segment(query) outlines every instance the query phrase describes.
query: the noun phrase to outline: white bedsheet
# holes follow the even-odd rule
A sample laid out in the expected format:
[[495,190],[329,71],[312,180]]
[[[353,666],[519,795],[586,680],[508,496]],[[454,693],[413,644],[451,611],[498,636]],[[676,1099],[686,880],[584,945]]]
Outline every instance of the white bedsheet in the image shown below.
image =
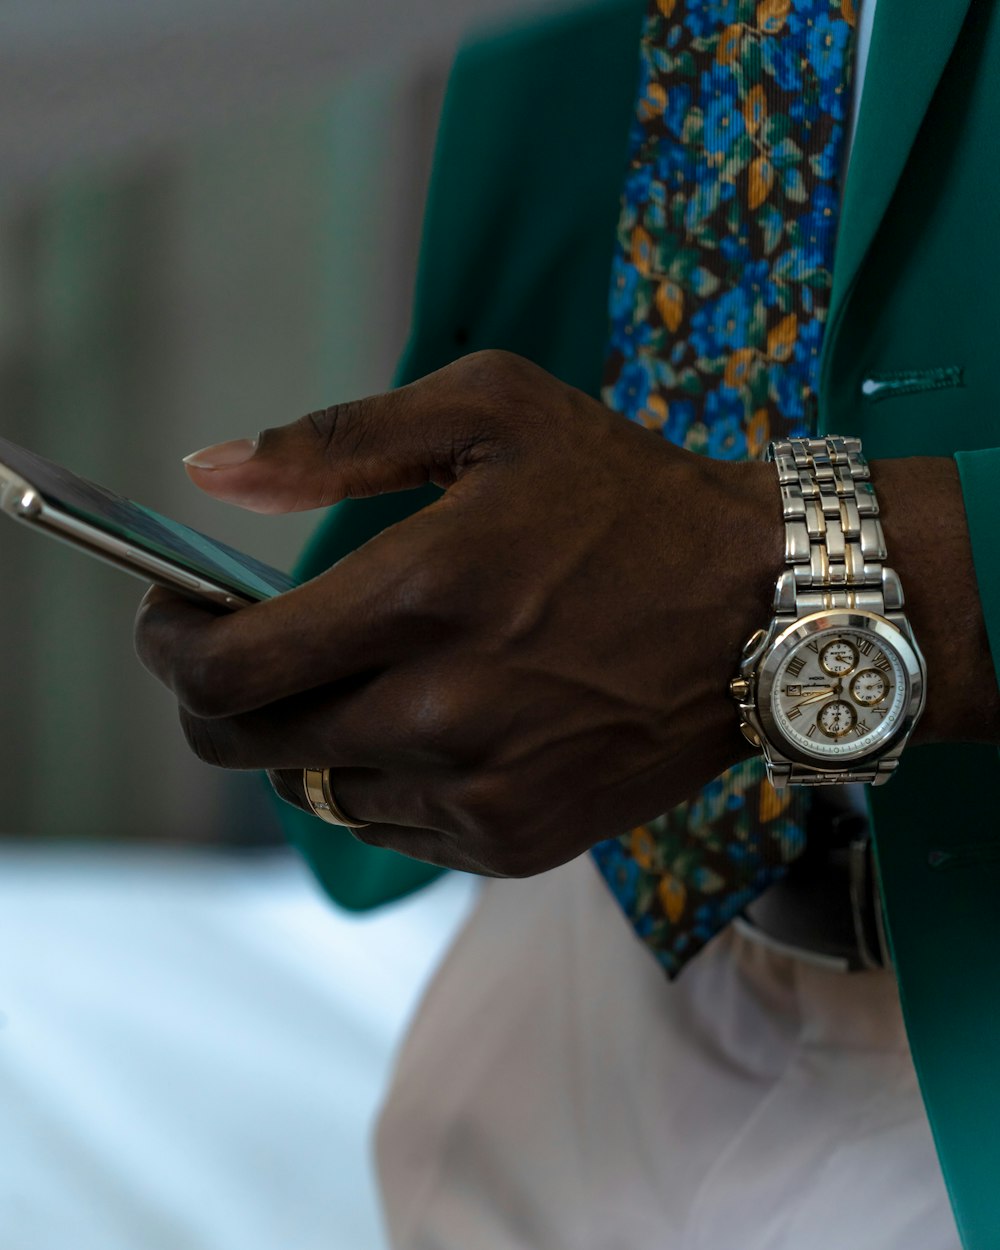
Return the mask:
[[395,1046],[428,975],[472,900],[475,881],[457,876],[372,917],[348,917],[329,906],[301,861],[290,850],[238,856],[198,850],[127,849],[0,843],[0,1250],[376,1250],[383,1245],[371,1167],[370,1126]]

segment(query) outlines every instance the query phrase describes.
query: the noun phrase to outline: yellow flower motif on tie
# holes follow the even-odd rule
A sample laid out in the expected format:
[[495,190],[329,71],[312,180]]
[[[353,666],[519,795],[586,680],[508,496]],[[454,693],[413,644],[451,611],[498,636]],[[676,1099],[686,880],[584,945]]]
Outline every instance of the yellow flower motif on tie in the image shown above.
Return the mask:
[[638,417],[639,422],[646,428],[658,432],[662,431],[666,423],[669,409],[666,399],[658,393],[651,393],[648,399],[646,407],[639,412]]
[[749,459],[760,459],[770,439],[770,424],[768,410],[764,408],[760,408],[754,411],[747,424],[746,436],[747,440],[747,453]]
[[740,25],[734,24],[727,27],[720,36],[716,55],[717,62],[723,65],[735,62],[739,56],[742,34],[742,29]]
[[754,356],[754,351],[750,348],[743,348],[732,352],[726,362],[723,377],[726,386],[736,389],[742,387],[747,379],[747,375]]
[[756,134],[759,128],[766,119],[767,114],[765,93],[762,85],[758,84],[751,89],[743,103],[742,108],[746,130],[751,136]]
[[780,31],[786,20],[791,7],[791,0],[763,0],[757,9],[757,23],[760,30],[767,34],[772,34]]
[[774,182],[774,168],[767,156],[757,156],[750,165],[748,203],[749,209],[756,209],[767,199]]
[[765,781],[761,784],[759,794],[759,820],[764,824],[775,819],[785,811],[791,800],[793,792],[789,787],[779,793],[769,782]]
[[649,232],[637,225],[632,235],[631,248],[631,261],[638,271],[645,276],[649,275],[652,259],[653,242]]
[[658,888],[658,895],[665,914],[671,923],[677,923],[683,913],[686,900],[687,891],[683,882],[670,874],[665,874],[660,881]]
[[798,321],[795,313],[789,313],[769,331],[767,349],[768,356],[777,361],[786,361],[791,358],[798,330]]
[[633,830],[631,834],[631,855],[639,867],[645,870],[651,870],[655,867],[656,841],[648,826],[642,825]]
[[665,113],[667,104],[667,92],[659,83],[652,83],[648,87],[645,95],[640,103],[639,114],[641,120],[645,122],[661,116]]
[[670,280],[664,280],[659,284],[655,296],[656,307],[663,322],[669,332],[675,333],[681,324],[684,308],[684,291],[677,283]]
[[676,0],[657,0],[657,6],[659,10],[664,16],[669,17],[671,16],[675,8]]

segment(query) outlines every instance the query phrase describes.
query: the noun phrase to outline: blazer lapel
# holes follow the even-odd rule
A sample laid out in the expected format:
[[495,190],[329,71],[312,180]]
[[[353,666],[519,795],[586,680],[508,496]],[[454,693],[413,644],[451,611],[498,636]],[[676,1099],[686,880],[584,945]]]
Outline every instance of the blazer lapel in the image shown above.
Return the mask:
[[877,0],[870,46],[854,144],[849,161],[836,246],[828,327],[832,328],[888,206],[938,82],[972,0]]

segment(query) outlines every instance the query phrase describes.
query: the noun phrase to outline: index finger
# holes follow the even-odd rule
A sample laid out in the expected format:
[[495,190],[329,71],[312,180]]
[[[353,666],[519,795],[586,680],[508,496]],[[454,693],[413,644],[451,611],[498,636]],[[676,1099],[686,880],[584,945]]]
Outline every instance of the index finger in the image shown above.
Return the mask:
[[271,599],[222,615],[158,586],[148,591],[138,609],[134,635],[135,650],[142,664],[174,693],[180,704],[195,715],[207,719],[238,715],[305,691],[388,665],[413,652],[422,632],[412,628],[415,610],[424,600],[434,567],[448,559],[440,545],[426,540],[430,527],[416,520],[441,505],[437,504],[383,533],[309,582]]

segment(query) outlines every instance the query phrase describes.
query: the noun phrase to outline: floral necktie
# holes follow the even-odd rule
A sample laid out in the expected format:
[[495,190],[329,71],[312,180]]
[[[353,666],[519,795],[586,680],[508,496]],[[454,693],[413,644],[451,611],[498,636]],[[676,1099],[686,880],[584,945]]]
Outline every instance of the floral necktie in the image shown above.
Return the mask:
[[[809,433],[814,411],[822,335],[830,298],[841,163],[849,105],[856,17],[853,0],[650,0],[641,41],[640,85],[630,136],[630,162],[622,196],[609,300],[611,322],[602,395],[604,403],[690,450],[725,459],[759,458],[770,439]],[[776,791],[767,783],[762,762],[755,758],[726,772],[689,801],[633,832],[594,846],[594,858],[636,931],[671,977],[721,928],[783,874],[804,847],[805,798],[801,790]]]

